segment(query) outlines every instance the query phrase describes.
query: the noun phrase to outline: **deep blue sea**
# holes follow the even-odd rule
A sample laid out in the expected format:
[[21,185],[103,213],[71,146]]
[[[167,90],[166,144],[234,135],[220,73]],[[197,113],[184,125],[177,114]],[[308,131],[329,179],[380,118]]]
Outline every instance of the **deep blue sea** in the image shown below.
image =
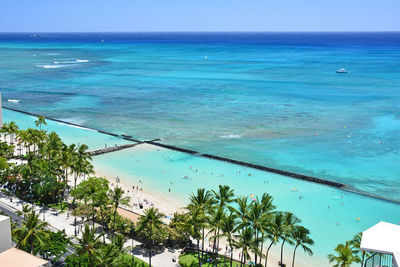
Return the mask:
[[[162,142],[208,153],[341,182],[352,188],[388,198],[400,200],[400,87],[400,33],[97,33],[41,34],[23,33],[19,34],[3,33],[0,37],[0,90],[3,96],[3,105],[54,117],[76,123],[142,139],[164,138]],[[339,68],[346,68],[350,73],[336,74]],[[19,99],[19,103],[8,102],[8,99]]]

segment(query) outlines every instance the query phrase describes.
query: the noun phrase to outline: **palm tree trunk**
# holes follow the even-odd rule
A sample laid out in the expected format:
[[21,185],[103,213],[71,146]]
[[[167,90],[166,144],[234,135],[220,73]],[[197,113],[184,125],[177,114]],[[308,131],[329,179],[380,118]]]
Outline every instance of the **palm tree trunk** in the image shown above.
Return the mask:
[[150,240],[149,255],[149,267],[151,267],[151,263],[152,251],[152,246],[153,242],[152,237],[152,231],[150,231]]
[[94,231],[94,214],[95,216],[94,211],[94,205],[92,202],[92,228]]
[[364,267],[364,265],[365,253],[363,250],[362,255],[361,267]]
[[259,264],[261,264],[262,258],[263,247],[264,241],[264,236],[263,233],[261,237],[262,241],[260,247],[260,257]]
[[298,246],[299,245],[296,245],[294,250],[292,263],[292,267],[294,267],[295,260],[295,256],[296,250]]
[[216,240],[216,231],[215,229],[214,234],[213,249],[213,254],[215,254]]
[[93,266],[92,260],[92,256],[91,258],[90,253],[88,253],[89,266],[93,267],[91,266]]
[[[258,247],[258,231],[256,228],[255,233],[255,245],[257,249]],[[257,251],[255,251],[255,262],[257,265]]]
[[117,207],[114,212],[113,225],[113,237],[115,234],[115,229],[116,221],[116,217]]
[[217,256],[219,249],[218,251],[219,245],[219,233],[220,229],[218,227],[217,234],[217,241],[216,246],[215,253]]
[[233,248],[234,247],[230,246],[231,252],[230,263],[230,267],[232,267],[233,261]]
[[274,243],[274,241],[272,241],[268,248],[266,252],[265,265],[265,267],[267,267],[268,258],[268,254],[270,249]]
[[201,267],[200,254],[200,239],[197,239],[197,244],[198,252],[197,250],[198,254],[198,259],[199,267]]
[[205,228],[203,225],[202,234],[202,260],[204,260],[204,242],[205,232],[204,234],[205,230]]
[[283,262],[283,252],[284,244],[286,240],[287,239],[284,239],[281,246],[281,253],[280,266],[282,266]]
[[34,242],[32,239],[30,247],[31,253],[33,256]]

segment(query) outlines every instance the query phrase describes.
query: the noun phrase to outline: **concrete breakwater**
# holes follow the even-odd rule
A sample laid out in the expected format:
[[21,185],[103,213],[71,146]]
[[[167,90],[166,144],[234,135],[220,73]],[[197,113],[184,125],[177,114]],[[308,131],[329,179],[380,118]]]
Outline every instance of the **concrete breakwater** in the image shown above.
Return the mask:
[[153,141],[144,141],[147,143],[166,148],[190,154],[195,155],[226,162],[247,167],[269,172],[278,174],[298,179],[307,181],[326,185],[338,188],[344,188],[344,184],[339,183],[332,181],[327,180],[309,176],[290,172],[273,168],[236,160],[209,154],[203,154],[199,152],[170,145],[163,144]]

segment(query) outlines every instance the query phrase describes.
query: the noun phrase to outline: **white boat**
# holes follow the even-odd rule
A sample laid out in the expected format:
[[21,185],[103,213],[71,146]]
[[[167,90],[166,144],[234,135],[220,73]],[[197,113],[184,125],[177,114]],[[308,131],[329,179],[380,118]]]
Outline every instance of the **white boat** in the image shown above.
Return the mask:
[[13,99],[8,99],[8,102],[19,103],[20,101],[21,100]]
[[344,69],[346,68],[342,68],[338,70],[337,69],[336,73],[348,73],[348,70]]

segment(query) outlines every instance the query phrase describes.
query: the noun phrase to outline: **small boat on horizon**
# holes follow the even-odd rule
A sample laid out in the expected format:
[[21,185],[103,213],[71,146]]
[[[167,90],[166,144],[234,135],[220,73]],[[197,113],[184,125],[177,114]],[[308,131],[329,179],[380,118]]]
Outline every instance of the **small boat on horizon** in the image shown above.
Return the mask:
[[13,99],[8,99],[8,102],[19,103],[20,101],[21,100]]
[[342,68],[338,70],[337,69],[336,73],[348,73],[348,70],[344,69],[346,68]]

